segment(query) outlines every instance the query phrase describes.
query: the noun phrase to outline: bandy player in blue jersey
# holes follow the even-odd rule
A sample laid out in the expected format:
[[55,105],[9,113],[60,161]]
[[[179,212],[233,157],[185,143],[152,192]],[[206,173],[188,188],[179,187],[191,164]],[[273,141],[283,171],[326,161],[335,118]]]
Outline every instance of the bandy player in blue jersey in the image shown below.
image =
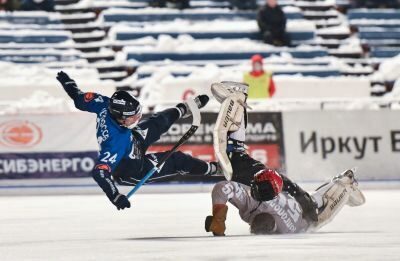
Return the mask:
[[[75,82],[65,73],[61,71],[56,77],[79,110],[86,111],[97,114],[97,140],[100,147],[98,159],[92,172],[92,176],[118,210],[131,207],[127,197],[119,192],[114,181],[121,185],[136,185],[158,162],[167,152],[145,154],[148,147],[159,139],[161,135],[167,131],[176,120],[192,115],[186,103],[178,103],[176,107],[170,108],[153,115],[149,118],[142,120],[141,106],[138,100],[127,91],[116,91],[111,98],[95,93],[85,93],[80,90]],[[215,162],[210,163],[194,158],[187,154],[177,151],[165,162],[161,170],[153,175],[147,182],[154,182],[161,181],[174,176],[183,174],[202,175],[214,175],[217,171],[217,166]],[[205,94],[195,97],[196,103],[200,109],[207,104],[208,98]]]

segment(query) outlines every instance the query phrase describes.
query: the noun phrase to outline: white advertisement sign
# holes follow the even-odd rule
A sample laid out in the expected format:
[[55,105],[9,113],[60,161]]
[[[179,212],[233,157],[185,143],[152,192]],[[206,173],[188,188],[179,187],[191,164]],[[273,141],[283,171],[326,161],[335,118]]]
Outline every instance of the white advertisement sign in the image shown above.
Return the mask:
[[48,152],[74,152],[97,151],[98,147],[96,139],[96,114],[78,112],[76,113],[37,115],[32,114],[22,115],[0,116],[0,153],[11,153]]
[[308,77],[303,77],[283,76],[275,76],[274,79],[276,86],[276,92],[274,96],[276,98],[322,98],[343,97],[347,98],[362,97],[370,97],[370,81],[367,79],[361,79],[358,77],[332,77],[328,78]]
[[379,111],[321,111],[283,112],[284,147],[286,158],[287,174],[295,180],[310,181],[323,180],[331,177],[348,168],[357,167],[357,176],[364,180],[385,180],[400,179],[400,113],[395,111],[383,110]]

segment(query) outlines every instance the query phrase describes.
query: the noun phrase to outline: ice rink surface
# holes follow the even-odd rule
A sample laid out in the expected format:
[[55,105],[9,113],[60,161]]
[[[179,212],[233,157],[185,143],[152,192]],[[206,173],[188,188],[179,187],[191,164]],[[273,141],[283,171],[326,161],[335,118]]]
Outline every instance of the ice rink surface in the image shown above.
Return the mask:
[[59,196],[0,197],[0,261],[31,260],[39,261],[104,260],[110,261],[123,260],[291,260],[297,261],[306,260],[400,260],[400,190],[368,190],[364,192],[368,203],[360,207],[351,208],[346,206],[331,223],[317,232],[308,234],[261,236],[253,236],[249,234],[248,225],[240,220],[236,209],[230,205],[228,215],[226,237],[214,237],[204,231],[204,219],[211,211],[211,197],[209,193],[160,194],[137,194],[131,200],[132,208],[118,212],[103,195]]

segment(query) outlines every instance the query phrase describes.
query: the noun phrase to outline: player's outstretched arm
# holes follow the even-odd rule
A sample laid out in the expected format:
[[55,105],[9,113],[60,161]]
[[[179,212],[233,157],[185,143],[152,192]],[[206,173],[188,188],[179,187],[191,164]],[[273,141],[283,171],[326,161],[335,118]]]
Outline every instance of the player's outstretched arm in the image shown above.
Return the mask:
[[57,80],[60,82],[64,89],[74,102],[76,108],[80,110],[85,111],[96,113],[100,113],[104,108],[107,104],[108,97],[95,93],[89,92],[83,93],[78,87],[75,81],[68,76],[65,72],[61,71],[57,73]]
[[61,71],[57,73],[57,75],[56,79],[60,82],[64,89],[70,97],[74,100],[76,100],[80,94],[84,94],[83,93],[78,87],[75,81],[69,77],[69,75],[62,71]]
[[92,175],[94,179],[97,183],[102,189],[105,193],[110,201],[116,206],[118,210],[126,208],[130,208],[130,203],[128,199],[125,195],[119,193],[119,192],[115,184],[111,178],[111,174],[110,167],[106,164],[99,164],[94,167],[94,168],[92,172]]

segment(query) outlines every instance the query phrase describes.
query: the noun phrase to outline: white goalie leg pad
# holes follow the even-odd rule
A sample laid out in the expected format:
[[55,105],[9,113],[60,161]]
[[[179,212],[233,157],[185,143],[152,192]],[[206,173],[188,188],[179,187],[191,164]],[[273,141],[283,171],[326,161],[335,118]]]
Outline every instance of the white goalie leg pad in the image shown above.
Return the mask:
[[365,203],[366,200],[365,197],[361,191],[358,187],[358,183],[355,178],[356,167],[352,169],[349,169],[345,171],[333,179],[335,180],[339,180],[344,183],[349,185],[350,195],[347,205],[351,206],[352,207],[359,206]]
[[244,111],[244,107],[233,97],[227,97],[222,103],[220,111],[217,118],[213,133],[213,144],[216,157],[220,165],[224,175],[227,180],[231,180],[233,172],[231,164],[229,159],[226,153],[227,145],[227,135],[228,131],[237,131],[240,127],[241,122],[243,118]]
[[351,190],[350,185],[344,183],[339,180],[336,180],[326,184],[320,188],[315,192],[311,194],[316,200],[318,202],[322,201],[323,206],[319,208],[318,219],[316,226],[317,229],[325,225],[331,221],[348,202],[349,198],[351,194]]
[[346,204],[352,207],[359,206],[365,203],[365,198],[363,194],[359,188],[358,189],[358,184],[354,176],[355,169],[350,169],[345,171],[320,187],[316,191],[312,193],[312,197],[314,198],[318,205],[319,209],[318,222],[315,228],[319,228],[329,223]]

